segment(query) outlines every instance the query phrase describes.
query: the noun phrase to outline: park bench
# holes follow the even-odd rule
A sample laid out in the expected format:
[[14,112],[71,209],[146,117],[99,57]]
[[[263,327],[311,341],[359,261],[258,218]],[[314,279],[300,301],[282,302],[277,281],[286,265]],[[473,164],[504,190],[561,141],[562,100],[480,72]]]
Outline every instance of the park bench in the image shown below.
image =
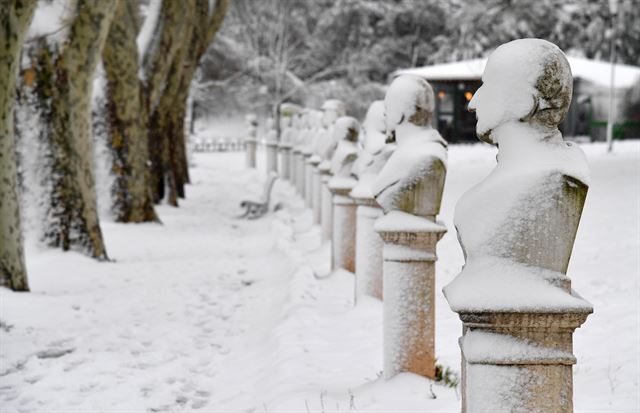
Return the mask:
[[257,219],[265,215],[269,211],[269,207],[272,189],[278,177],[277,173],[270,173],[267,178],[264,192],[261,198],[257,200],[246,200],[241,202],[241,207],[245,209],[244,213],[238,218]]

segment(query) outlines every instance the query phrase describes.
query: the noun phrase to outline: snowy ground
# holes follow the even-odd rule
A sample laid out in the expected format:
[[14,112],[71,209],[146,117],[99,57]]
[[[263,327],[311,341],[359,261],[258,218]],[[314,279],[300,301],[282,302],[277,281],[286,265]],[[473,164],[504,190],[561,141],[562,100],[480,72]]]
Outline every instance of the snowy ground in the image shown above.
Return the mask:
[[[406,373],[386,383],[378,378],[381,370],[381,303],[371,298],[353,307],[353,278],[345,272],[322,282],[312,277],[312,270],[328,271],[328,245],[320,245],[319,229],[311,225],[311,216],[287,184],[276,184],[276,198],[285,208],[260,220],[249,222],[235,219],[240,201],[260,192],[264,174],[244,169],[243,154],[197,154],[187,197],[179,209],[163,206],[158,209],[164,225],[120,225],[104,220],[103,229],[112,263],[97,263],[78,254],[46,250],[30,242],[27,251],[32,294],[17,294],[0,288],[0,408],[2,412],[147,411],[264,412],[408,411],[457,412],[461,406],[456,391]],[[575,334],[575,409],[582,412],[639,412],[639,361],[640,142],[619,143],[614,154],[607,155],[603,145],[585,145],[592,171],[592,182],[569,271],[575,289],[594,304],[595,312]],[[464,261],[451,225],[454,205],[460,194],[488,174],[496,159],[493,148],[478,146],[452,146],[441,217],[451,229],[438,246],[438,290],[455,276]],[[460,322],[439,293],[437,297],[437,350],[439,362],[458,371]]]

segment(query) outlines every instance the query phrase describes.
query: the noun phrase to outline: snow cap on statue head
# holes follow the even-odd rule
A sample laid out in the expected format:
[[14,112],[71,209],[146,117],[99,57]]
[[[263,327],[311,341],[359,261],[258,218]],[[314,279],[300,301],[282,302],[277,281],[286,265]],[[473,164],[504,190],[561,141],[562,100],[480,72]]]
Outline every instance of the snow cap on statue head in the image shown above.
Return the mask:
[[342,116],[336,120],[334,124],[333,135],[332,139],[336,143],[340,141],[357,142],[359,133],[359,125],[358,121],[354,118],[349,116]]
[[325,101],[321,108],[323,111],[323,122],[325,127],[329,126],[335,122],[337,118],[341,117],[346,115],[346,108],[345,103],[341,101],[336,99],[330,99]]
[[572,98],[573,79],[569,64],[564,54],[556,45],[545,40],[532,38],[515,40],[501,45],[490,55],[482,77],[483,84],[475,94],[469,104],[469,110],[476,112],[477,120],[476,132],[480,140],[490,143],[495,143],[491,135],[492,130],[507,122],[521,122],[528,123],[544,130],[556,129],[567,113]]
[[385,109],[386,128],[388,137],[388,141],[394,142],[395,129],[399,125],[407,122],[422,127],[430,126],[435,104],[434,92],[430,84],[424,79],[418,76],[412,75],[402,75],[395,78],[390,85],[386,93],[384,101]]

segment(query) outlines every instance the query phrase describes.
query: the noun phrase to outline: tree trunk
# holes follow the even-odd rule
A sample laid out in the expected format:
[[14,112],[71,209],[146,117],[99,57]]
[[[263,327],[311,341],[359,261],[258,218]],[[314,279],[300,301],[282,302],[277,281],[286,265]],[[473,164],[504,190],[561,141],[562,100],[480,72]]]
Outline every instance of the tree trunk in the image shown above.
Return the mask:
[[6,286],[15,291],[29,291],[23,248],[16,166],[16,154],[13,111],[15,99],[16,80],[20,59],[20,53],[25,36],[36,5],[36,0],[10,0],[0,8],[0,28],[3,32],[0,36],[0,92],[0,285]]
[[101,232],[97,209],[93,165],[93,154],[91,130],[91,103],[93,74],[102,50],[117,2],[97,0],[76,0],[76,12],[69,29],[69,37],[60,50],[43,40],[39,42],[37,82],[40,96],[44,98],[45,120],[46,129],[44,138],[49,147],[50,185],[50,201],[44,238],[50,245],[60,247],[66,251],[73,245],[95,258],[108,260]]
[[165,191],[165,176],[167,168],[169,148],[164,130],[167,122],[159,112],[162,96],[166,93],[173,64],[176,59],[182,60],[177,55],[190,38],[190,33],[193,28],[193,0],[183,1],[163,0],[154,33],[151,45],[145,52],[143,66],[144,102],[148,119],[148,145],[151,176],[149,183],[153,201],[158,204],[164,197]]
[[114,211],[118,222],[140,222],[159,221],[154,209],[149,181],[151,172],[147,166],[149,156],[148,141],[141,83],[138,76],[139,68],[139,59],[136,40],[137,30],[136,16],[138,4],[131,0],[120,0],[118,4],[103,52],[103,59],[107,80],[107,106],[109,122],[109,143],[113,158],[112,171],[116,178],[112,190]]
[[[162,95],[157,109],[158,125],[165,125],[154,132],[155,138],[161,141],[165,164],[164,170],[167,181],[169,204],[177,206],[177,199],[185,196],[184,184],[189,181],[188,166],[186,155],[185,121],[189,90],[200,59],[215,36],[222,24],[229,4],[228,0],[218,0],[213,10],[210,10],[209,0],[193,0],[195,13],[193,21],[189,25],[191,29],[183,48],[176,54],[167,78],[167,85]],[[159,136],[164,133],[164,137]]]

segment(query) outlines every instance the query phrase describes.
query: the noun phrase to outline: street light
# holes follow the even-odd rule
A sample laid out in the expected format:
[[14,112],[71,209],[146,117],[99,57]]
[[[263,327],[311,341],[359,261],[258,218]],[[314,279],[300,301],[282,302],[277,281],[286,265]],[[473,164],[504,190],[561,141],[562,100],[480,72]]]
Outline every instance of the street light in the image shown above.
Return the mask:
[[615,65],[616,47],[615,43],[616,39],[616,29],[618,6],[618,0],[609,0],[609,5],[611,16],[611,32],[610,61],[611,66],[610,77],[609,106],[607,127],[606,131],[607,151],[611,153],[613,146],[613,128],[615,120],[614,112],[615,110],[615,88],[614,84],[615,80]]

